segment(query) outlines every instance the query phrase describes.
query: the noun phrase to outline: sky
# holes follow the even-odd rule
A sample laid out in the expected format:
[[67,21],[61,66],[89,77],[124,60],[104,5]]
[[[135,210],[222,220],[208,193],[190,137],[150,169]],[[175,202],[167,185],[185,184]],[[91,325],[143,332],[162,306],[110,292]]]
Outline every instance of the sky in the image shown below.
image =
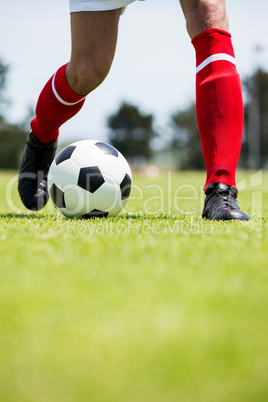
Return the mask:
[[[106,123],[107,117],[116,111],[122,101],[127,101],[139,107],[142,112],[154,114],[157,128],[164,134],[168,126],[170,115],[178,110],[187,107],[195,98],[195,54],[185,27],[185,22],[178,0],[147,0],[143,2],[138,1],[130,5],[120,19],[119,36],[115,58],[110,73],[102,85],[89,95],[83,108],[75,117],[62,126],[60,138],[61,142],[68,142],[87,138],[106,140],[108,130]],[[25,118],[29,106],[35,107],[36,101],[43,86],[59,67],[69,61],[70,53],[70,24],[68,0],[0,0],[0,57],[10,68],[6,95],[11,101],[7,111],[8,121],[16,123],[21,121]],[[229,21],[238,68],[242,79],[253,72],[257,65],[268,71],[268,29],[267,24],[268,0],[226,0]],[[261,50],[256,52],[256,45]]]

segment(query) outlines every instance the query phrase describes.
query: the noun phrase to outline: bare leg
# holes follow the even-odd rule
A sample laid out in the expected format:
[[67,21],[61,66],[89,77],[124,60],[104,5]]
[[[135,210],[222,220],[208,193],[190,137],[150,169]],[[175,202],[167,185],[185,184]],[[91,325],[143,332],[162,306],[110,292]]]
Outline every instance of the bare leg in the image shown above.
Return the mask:
[[66,74],[67,80],[72,90],[78,94],[84,95],[89,93],[97,87],[106,77],[110,69],[113,60],[116,47],[119,19],[121,12],[121,8],[116,10],[95,12],[87,12],[71,13],[71,20],[72,46],[71,59],[66,70]]
[[225,0],[180,0],[181,6],[185,16],[187,26],[187,30],[191,38],[192,39],[199,34],[204,31],[211,28],[216,28],[224,30],[228,30],[228,19],[225,7]]

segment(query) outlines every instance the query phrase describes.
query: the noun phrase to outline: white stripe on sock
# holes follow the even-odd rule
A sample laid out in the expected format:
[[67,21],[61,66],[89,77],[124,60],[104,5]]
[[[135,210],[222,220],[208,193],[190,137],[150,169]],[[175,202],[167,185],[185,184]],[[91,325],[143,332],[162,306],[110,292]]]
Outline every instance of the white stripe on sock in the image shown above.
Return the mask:
[[209,64],[215,61],[226,61],[230,62],[235,65],[236,65],[236,63],[235,58],[227,54],[223,53],[219,53],[210,56],[201,63],[196,69],[196,73],[197,73],[207,66]]
[[56,73],[55,73],[52,79],[52,90],[55,96],[59,102],[67,106],[72,106],[80,102],[86,98],[86,96],[79,100],[79,101],[71,103],[69,102],[64,101],[59,95],[56,90],[55,85],[55,79]]

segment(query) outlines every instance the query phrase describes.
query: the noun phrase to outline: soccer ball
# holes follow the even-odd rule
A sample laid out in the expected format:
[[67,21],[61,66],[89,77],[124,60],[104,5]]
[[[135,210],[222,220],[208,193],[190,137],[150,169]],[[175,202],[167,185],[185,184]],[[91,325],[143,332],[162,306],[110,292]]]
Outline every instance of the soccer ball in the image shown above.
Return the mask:
[[57,209],[65,216],[71,218],[75,217],[82,218],[107,217],[114,216],[120,212],[126,204],[130,194],[132,182],[132,177],[130,168],[124,156],[115,148],[107,143],[94,140],[82,140],[74,143],[68,146],[58,153],[50,167],[48,175],[48,187],[51,198]]

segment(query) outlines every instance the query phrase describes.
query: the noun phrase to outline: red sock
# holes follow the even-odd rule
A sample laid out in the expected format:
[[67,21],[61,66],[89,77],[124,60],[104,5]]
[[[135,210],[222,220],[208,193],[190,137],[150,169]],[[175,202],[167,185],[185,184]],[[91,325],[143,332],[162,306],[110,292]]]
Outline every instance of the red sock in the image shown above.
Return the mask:
[[82,107],[85,100],[85,96],[76,94],[69,86],[65,76],[66,65],[59,68],[59,69],[49,80],[41,92],[36,107],[36,118],[33,119],[31,123],[31,128],[34,135],[41,141],[45,143],[56,140],[59,133],[59,127],[65,122],[75,115]]
[[209,184],[216,182],[220,182],[231,186],[235,186],[235,173],[241,149],[244,116],[242,96],[242,89],[240,79],[236,69],[234,53],[231,41],[231,36],[228,32],[217,29],[210,29],[193,38],[192,42],[196,51],[196,63],[197,67],[196,84],[196,106],[198,123],[202,146],[207,172],[207,177],[204,191]]

